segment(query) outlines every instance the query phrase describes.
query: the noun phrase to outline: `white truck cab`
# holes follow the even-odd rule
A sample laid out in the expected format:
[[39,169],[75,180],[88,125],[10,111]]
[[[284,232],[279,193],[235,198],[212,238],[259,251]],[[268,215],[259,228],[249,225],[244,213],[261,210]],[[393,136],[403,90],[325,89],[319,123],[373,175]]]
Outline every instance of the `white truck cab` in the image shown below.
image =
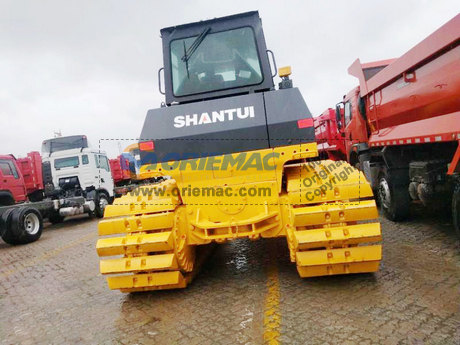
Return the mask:
[[45,193],[52,194],[58,192],[67,196],[82,196],[89,200],[94,200],[96,207],[96,215],[102,216],[106,205],[113,200],[114,192],[114,184],[106,152],[91,148],[85,135],[77,135],[75,136],[61,137],[45,140],[42,145],[42,152],[43,172],[45,188]]

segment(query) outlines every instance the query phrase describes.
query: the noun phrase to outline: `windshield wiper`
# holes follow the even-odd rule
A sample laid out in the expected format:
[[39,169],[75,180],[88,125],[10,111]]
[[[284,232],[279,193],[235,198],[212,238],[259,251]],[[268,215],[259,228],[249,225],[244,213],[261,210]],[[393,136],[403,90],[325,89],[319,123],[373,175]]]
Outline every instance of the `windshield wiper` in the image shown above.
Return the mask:
[[185,56],[182,58],[182,62],[183,60],[184,62],[184,57],[187,58],[185,60],[185,62],[187,74],[188,79],[190,79],[189,73],[188,62],[187,53],[186,48],[185,41],[183,41],[184,55]]
[[189,48],[185,52],[185,41],[184,44],[184,56],[180,59],[183,61],[187,63],[189,59],[190,59],[192,55],[196,50],[202,42],[210,30],[210,28],[206,28],[195,40]]

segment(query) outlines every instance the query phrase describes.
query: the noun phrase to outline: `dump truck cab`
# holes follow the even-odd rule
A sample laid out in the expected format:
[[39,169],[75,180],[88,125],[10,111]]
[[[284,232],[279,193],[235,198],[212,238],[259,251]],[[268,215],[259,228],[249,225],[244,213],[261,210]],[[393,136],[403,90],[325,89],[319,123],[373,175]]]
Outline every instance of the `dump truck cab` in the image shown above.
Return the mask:
[[16,158],[12,155],[0,155],[0,206],[12,205],[17,202],[22,202],[27,201],[27,191],[25,183],[17,162]]
[[[367,142],[371,133],[371,129],[368,122],[365,99],[361,98],[360,87],[358,86],[349,91],[343,98],[342,102],[338,103],[335,111],[337,127],[339,132],[342,137],[342,146],[345,146],[346,160],[354,166],[359,166],[358,152],[367,149],[362,144]],[[388,59],[362,64],[363,77],[368,80],[374,76],[390,64],[396,59]]]

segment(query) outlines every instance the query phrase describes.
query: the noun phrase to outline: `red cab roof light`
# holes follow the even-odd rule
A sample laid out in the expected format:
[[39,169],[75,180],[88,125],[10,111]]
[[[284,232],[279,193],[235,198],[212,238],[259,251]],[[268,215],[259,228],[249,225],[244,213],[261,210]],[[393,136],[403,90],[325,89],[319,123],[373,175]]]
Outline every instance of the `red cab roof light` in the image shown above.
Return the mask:
[[147,142],[143,142],[139,143],[139,149],[142,151],[153,151],[154,149],[154,143],[153,141],[149,141]]
[[305,128],[312,127],[314,126],[314,122],[313,118],[305,118],[307,119],[302,119],[297,121],[298,123],[298,128],[300,129]]

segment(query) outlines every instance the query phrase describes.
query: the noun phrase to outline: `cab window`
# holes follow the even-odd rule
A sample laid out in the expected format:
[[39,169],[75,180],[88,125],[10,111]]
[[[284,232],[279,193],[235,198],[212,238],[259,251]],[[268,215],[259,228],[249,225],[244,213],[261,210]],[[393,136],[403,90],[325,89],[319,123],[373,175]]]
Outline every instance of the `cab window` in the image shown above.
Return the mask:
[[108,160],[106,156],[100,155],[93,155],[95,156],[96,166],[97,168],[105,170],[109,172],[110,172],[110,169]]
[[71,156],[73,157],[68,157],[57,159],[54,160],[54,165],[55,169],[59,170],[60,169],[70,167],[78,167],[79,165],[79,160],[78,156]]
[[175,96],[183,96],[206,92],[259,84],[263,81],[263,77],[253,30],[250,26],[237,29],[207,34],[208,30],[203,31],[202,35],[172,41],[170,45],[173,92]]
[[346,103],[345,104],[344,116],[345,120],[345,125],[346,127],[351,120],[352,118],[352,105],[350,101]]
[[85,165],[89,164],[89,162],[88,155],[82,155],[82,164]]
[[110,172],[110,169],[108,160],[106,156],[102,156],[101,154],[100,159],[100,168],[106,170],[108,172]]
[[16,168],[12,162],[7,160],[1,160],[0,163],[0,169],[2,172],[3,176],[14,176],[15,180],[19,178],[19,175],[16,169]]

